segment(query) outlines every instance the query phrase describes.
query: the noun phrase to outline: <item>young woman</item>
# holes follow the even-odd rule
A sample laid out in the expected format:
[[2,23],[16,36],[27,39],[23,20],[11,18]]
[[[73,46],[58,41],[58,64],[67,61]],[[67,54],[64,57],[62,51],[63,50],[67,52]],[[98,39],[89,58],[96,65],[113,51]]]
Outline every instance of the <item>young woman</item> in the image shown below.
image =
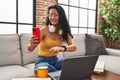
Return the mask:
[[[71,33],[70,27],[68,22],[64,11],[62,7],[58,5],[52,5],[54,6],[49,6],[48,9],[48,16],[46,20],[46,26],[44,26],[40,29],[41,35],[40,34],[41,38],[38,54],[38,55],[35,65],[35,69],[39,67],[40,66],[48,66],[48,71],[50,72],[60,70],[62,68],[63,60],[58,60],[57,56],[58,52],[62,52],[67,51],[71,52],[76,50],[76,46],[73,41],[72,39],[73,37]],[[35,44],[36,41],[37,43],[37,38],[36,36],[32,36],[28,48],[29,51],[33,51],[35,49],[38,44]],[[66,46],[63,46],[62,43],[65,42],[69,45]]]

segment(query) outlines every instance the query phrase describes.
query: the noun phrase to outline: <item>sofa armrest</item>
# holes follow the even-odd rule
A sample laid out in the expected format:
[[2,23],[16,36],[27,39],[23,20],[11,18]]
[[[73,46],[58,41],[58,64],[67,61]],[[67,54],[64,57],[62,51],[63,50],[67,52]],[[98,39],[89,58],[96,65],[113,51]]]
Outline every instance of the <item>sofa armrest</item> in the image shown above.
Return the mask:
[[110,48],[106,48],[107,54],[110,55],[116,56],[120,56],[120,50]]

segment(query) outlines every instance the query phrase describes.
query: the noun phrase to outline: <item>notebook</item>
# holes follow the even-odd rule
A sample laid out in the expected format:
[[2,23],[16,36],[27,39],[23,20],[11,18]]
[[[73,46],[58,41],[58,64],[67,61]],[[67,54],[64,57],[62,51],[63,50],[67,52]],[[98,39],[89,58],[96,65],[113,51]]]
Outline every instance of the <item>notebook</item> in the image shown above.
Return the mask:
[[97,55],[92,56],[94,55],[90,56],[86,56],[71,58],[65,59],[63,66],[61,71],[60,71],[49,73],[49,77],[50,75],[52,79],[55,80],[81,80],[85,78],[91,77],[92,73],[93,75],[95,65],[97,61],[98,57]]
[[13,78],[15,79],[11,79],[14,80],[51,80],[51,78]]

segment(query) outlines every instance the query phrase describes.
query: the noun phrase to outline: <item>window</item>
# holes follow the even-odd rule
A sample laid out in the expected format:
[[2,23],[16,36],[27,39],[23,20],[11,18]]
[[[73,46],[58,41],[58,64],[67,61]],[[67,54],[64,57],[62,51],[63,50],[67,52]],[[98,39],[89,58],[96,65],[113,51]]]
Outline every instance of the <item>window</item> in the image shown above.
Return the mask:
[[86,33],[95,33],[97,16],[96,14],[97,12],[97,8],[96,10],[97,4],[96,5],[97,1],[98,0],[58,0],[58,4],[62,6],[63,7],[65,11],[70,24],[71,30],[73,34]]
[[30,33],[32,32],[33,20],[33,7],[34,9],[33,2],[35,0],[1,0],[0,3],[0,11],[1,9],[0,16],[0,34],[14,34],[19,33],[17,34],[24,33]]

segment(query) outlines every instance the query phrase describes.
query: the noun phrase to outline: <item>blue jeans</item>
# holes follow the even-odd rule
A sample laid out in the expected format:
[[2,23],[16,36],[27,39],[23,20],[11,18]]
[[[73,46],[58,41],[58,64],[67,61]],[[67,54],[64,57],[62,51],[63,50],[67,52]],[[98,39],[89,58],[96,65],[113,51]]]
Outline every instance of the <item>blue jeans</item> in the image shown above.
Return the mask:
[[48,71],[51,72],[56,71],[61,69],[63,64],[64,60],[58,60],[58,58],[56,56],[52,57],[50,57],[38,56],[36,61],[35,64],[35,69],[39,67],[40,66],[48,66]]

